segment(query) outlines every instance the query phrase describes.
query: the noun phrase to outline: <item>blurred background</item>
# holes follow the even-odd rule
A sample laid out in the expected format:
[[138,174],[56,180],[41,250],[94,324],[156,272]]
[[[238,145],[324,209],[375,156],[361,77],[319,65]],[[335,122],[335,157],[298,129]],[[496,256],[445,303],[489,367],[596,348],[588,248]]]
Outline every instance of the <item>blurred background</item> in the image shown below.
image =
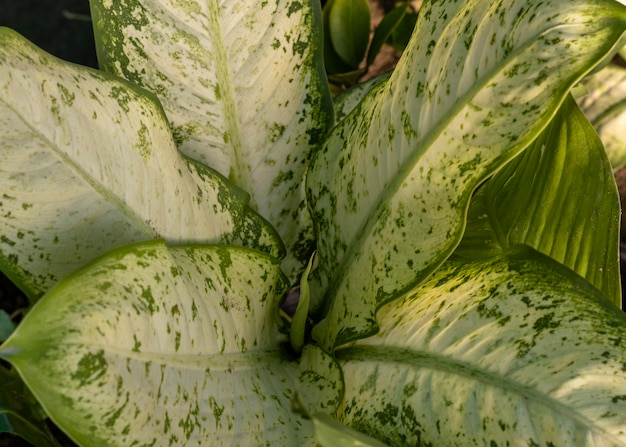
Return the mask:
[[92,28],[89,19],[89,5],[88,0],[0,0],[0,26],[7,26],[15,30],[43,49],[65,60],[93,67],[97,66]]

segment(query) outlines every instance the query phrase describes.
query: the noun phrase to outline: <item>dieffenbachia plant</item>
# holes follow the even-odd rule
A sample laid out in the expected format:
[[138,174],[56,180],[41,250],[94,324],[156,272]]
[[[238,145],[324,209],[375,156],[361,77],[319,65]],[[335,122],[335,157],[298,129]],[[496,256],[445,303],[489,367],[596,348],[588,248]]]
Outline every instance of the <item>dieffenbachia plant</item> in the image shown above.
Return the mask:
[[[0,376],[25,387],[0,388],[0,430],[19,434],[38,444],[58,445],[45,426],[44,413],[80,445],[537,445],[626,445],[626,318],[621,311],[618,266],[619,202],[611,166],[598,135],[568,92],[616,51],[626,30],[626,7],[611,0],[425,1],[407,49],[394,72],[331,99],[323,70],[321,10],[315,1],[214,2],[153,0],[91,0],[101,72],[69,64],[44,53],[11,30],[0,29],[0,266],[27,294],[34,305],[0,348],[0,357],[12,364]],[[280,303],[297,295],[301,293],[294,313],[285,313]]]

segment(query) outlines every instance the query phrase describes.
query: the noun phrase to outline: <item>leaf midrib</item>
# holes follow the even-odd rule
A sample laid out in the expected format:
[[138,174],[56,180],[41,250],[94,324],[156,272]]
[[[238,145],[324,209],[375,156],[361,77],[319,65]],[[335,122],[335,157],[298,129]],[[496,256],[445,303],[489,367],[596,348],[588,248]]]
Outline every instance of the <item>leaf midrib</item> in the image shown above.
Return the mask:
[[8,103],[4,99],[0,99],[0,103],[6,109],[10,110],[19,120],[30,131],[33,136],[43,142],[56,156],[60,158],[64,166],[73,171],[80,178],[88,184],[106,201],[110,203],[123,215],[128,217],[133,223],[135,228],[139,229],[145,234],[154,237],[156,231],[148,225],[134,210],[130,208],[114,193],[99,182],[96,181],[91,175],[59,149],[57,145],[51,141],[35,128],[29,124],[29,120],[24,119],[24,117]]
[[[224,173],[230,180],[244,190],[250,192],[254,190],[242,144],[242,137],[238,119],[238,115],[232,79],[229,72],[228,55],[222,31],[218,2],[208,1],[209,22],[208,31],[216,52],[214,65],[216,69],[216,81],[221,93],[228,138],[228,144],[232,149],[234,165],[229,173]],[[248,203],[255,211],[257,207],[252,194]]]
[[135,351],[131,349],[117,348],[103,344],[85,344],[74,343],[65,345],[65,349],[74,351],[86,347],[90,350],[101,350],[108,354],[124,359],[133,360],[147,364],[152,363],[180,369],[230,373],[236,371],[248,370],[267,369],[267,365],[278,365],[286,362],[280,347],[254,350],[255,351],[221,353],[217,352],[209,353],[205,352],[191,353],[159,352],[151,352]]

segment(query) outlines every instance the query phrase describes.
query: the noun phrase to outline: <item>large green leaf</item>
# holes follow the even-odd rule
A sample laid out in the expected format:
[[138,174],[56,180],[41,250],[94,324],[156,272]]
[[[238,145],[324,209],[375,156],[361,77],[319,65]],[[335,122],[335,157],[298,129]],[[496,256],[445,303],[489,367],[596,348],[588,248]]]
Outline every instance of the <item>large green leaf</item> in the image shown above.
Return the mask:
[[579,104],[598,132],[604,144],[611,163],[616,170],[626,165],[626,135],[624,130],[626,126],[626,68],[615,65],[610,65],[584,80],[584,85],[587,90],[587,94],[578,99]]
[[584,277],[601,291],[617,306],[621,308],[621,294],[619,264],[619,237],[620,203],[612,168],[596,133],[573,99],[569,98],[548,126],[529,148],[500,171],[482,187],[472,200],[468,216],[468,221],[463,240],[455,253],[473,257],[482,257],[496,254],[515,244],[526,244],[562,263]]
[[177,151],[166,119],[156,99],[150,94],[110,75],[63,62],[45,53],[9,29],[1,29],[0,35],[0,266],[31,298],[39,296],[78,267],[111,249],[131,242],[161,237],[173,242],[238,242],[245,238],[250,245],[270,245],[276,254],[280,246],[266,224],[259,221],[247,207],[247,194],[233,187],[218,174],[201,165],[188,161]]
[[188,246],[169,248],[161,241],[151,241],[114,251],[63,281],[36,304],[16,331],[0,350],[0,355],[13,363],[52,419],[74,439],[85,446],[176,445],[303,445],[312,435],[312,427],[289,410],[293,381],[298,377],[298,366],[283,354],[276,324],[278,320],[278,300],[288,285],[277,260],[259,252],[238,247],[216,246]]
[[154,92],[160,99],[174,130],[180,150],[192,158],[214,168],[251,193],[253,206],[277,228],[287,247],[290,255],[284,266],[289,273],[304,267],[311,251],[311,226],[304,199],[303,179],[311,152],[326,134],[332,119],[332,108],[322,62],[321,14],[317,0],[276,0],[256,2],[238,0],[225,2],[192,0],[186,1],[156,0],[152,1],[132,0],[123,1],[91,0],[99,61],[102,67]]
[[336,351],[345,379],[345,397],[337,415],[343,422],[393,445],[476,446],[626,446],[626,316],[611,304],[594,288],[560,264],[526,247],[492,260],[467,262],[448,261],[435,275],[404,298],[381,308],[378,314],[381,330],[377,335]]
[[320,263],[316,302],[325,299],[324,319],[313,331],[314,338],[327,348],[375,332],[375,308],[405,292],[429,274],[452,252],[462,236],[467,203],[477,185],[534,140],[557,110],[571,86],[609,53],[626,29],[626,8],[612,1],[540,0],[493,1],[489,0],[459,1],[425,1],[409,46],[388,82],[373,89],[354,112],[335,128],[322,151],[318,152],[306,183],[317,233]]

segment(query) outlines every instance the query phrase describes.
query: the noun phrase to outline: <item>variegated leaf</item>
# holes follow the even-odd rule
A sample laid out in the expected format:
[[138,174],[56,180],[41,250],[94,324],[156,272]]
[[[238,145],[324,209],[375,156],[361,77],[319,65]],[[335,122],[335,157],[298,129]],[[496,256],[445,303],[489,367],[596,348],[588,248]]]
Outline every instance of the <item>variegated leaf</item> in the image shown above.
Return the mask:
[[323,447],[385,447],[382,443],[342,424],[331,416],[336,410],[341,402],[344,392],[344,379],[340,366],[334,358],[326,353],[318,346],[310,344],[304,347],[300,361],[300,373],[297,392],[293,404],[294,410],[301,413],[312,421],[315,433],[315,440]]
[[310,344],[304,347],[300,360],[300,375],[298,380],[297,397],[299,405],[303,406],[303,413],[308,415],[320,413],[329,414],[334,413],[341,402],[343,395],[343,376],[340,367],[334,358],[325,352],[318,346]]
[[63,281],[36,304],[16,331],[0,350],[0,355],[14,365],[52,419],[76,441],[85,446],[173,445],[305,445],[312,437],[312,426],[289,410],[294,381],[298,375],[298,366],[283,354],[276,324],[278,319],[278,299],[288,285],[277,260],[259,252],[237,247],[213,246],[185,246],[169,248],[161,241],[152,241],[116,250]]
[[626,68],[615,65],[610,65],[584,80],[584,85],[587,90],[587,94],[578,99],[579,104],[598,132],[603,142],[612,165],[616,170],[626,165],[626,106]]
[[336,351],[345,379],[345,397],[337,415],[344,422],[393,446],[428,445],[458,447],[482,445],[489,446],[626,446],[626,316],[611,304],[594,288],[560,264],[528,248],[508,252],[504,257],[470,263],[449,261],[428,280],[405,297],[381,308],[378,314],[381,330],[377,335]]
[[283,266],[290,274],[303,267],[310,256],[312,235],[304,197],[303,179],[311,152],[320,142],[332,120],[332,108],[322,63],[319,3],[313,0],[229,1],[128,0],[124,1],[91,0],[99,60],[102,67],[150,90],[158,95],[173,127],[180,150],[192,158],[216,169],[251,194],[254,207],[277,228],[288,249],[288,258]]
[[354,110],[367,94],[371,90],[378,85],[388,80],[392,72],[389,72],[373,78],[365,82],[356,84],[336,97],[333,103],[334,104],[335,116],[338,122],[342,120]]
[[312,334],[326,349],[375,332],[375,308],[407,291],[434,270],[452,251],[462,236],[467,202],[478,184],[529,144],[549,122],[572,85],[609,53],[626,29],[626,8],[612,1],[589,2],[578,0],[527,1],[529,0],[425,1],[410,43],[389,81],[373,89],[356,110],[335,128],[323,150],[319,151],[307,179],[309,198],[318,237],[320,263],[316,302],[324,298],[323,319]]
[[526,244],[560,262],[585,278],[607,296],[616,306],[621,307],[621,294],[619,264],[620,201],[612,168],[594,129],[570,96],[548,126],[528,149],[501,170],[481,188],[471,201],[467,225],[462,241],[455,253],[470,257],[489,257],[517,244]]
[[248,195],[232,186],[218,174],[201,165],[187,161],[176,149],[167,121],[156,99],[150,94],[110,75],[63,62],[45,53],[8,28],[0,30],[0,267],[32,298],[40,296],[59,280],[80,266],[111,249],[131,242],[161,237],[173,242],[241,242],[256,246],[259,242],[278,254],[281,244],[267,227],[255,218],[247,207]]

